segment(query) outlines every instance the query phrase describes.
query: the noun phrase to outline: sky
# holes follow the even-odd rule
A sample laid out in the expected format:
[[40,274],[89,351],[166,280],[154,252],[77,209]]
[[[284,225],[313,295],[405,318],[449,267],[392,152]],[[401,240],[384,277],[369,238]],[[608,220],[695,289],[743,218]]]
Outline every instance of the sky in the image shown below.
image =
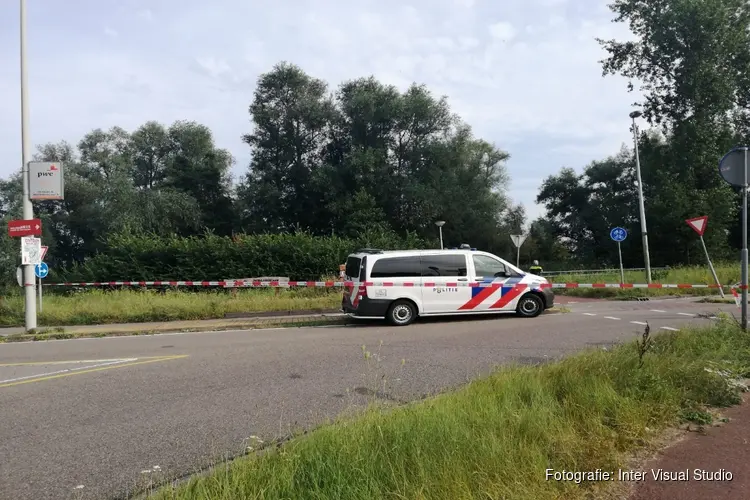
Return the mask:
[[[534,202],[542,181],[567,166],[580,172],[589,162],[617,153],[623,144],[631,144],[629,111],[639,95],[627,92],[627,81],[619,76],[603,77],[600,62],[607,55],[594,38],[632,39],[626,25],[613,23],[607,0],[355,0],[281,0],[269,3],[256,0],[27,0],[27,49],[31,146],[63,140],[75,144],[91,129],[120,126],[131,132],[150,119],[169,125],[176,120],[193,120],[212,128],[217,146],[229,150],[236,160],[232,171],[236,179],[247,171],[251,153],[240,137],[253,129],[248,111],[258,76],[280,61],[295,63],[311,75],[329,82],[332,91],[345,80],[373,75],[385,83],[404,89],[414,82],[427,85],[437,96],[446,95],[452,108],[482,138],[509,152],[510,198],[524,205],[530,220],[544,213]],[[19,0],[0,1],[0,160],[0,178],[6,178],[21,167]]]

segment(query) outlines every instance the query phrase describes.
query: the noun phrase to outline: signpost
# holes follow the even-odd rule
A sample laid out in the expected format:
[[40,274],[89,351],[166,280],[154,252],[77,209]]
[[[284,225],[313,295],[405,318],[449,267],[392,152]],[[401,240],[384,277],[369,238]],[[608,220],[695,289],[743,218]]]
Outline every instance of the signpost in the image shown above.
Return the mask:
[[34,237],[26,237],[22,238],[22,246],[21,250],[22,258],[22,265],[28,265],[32,266],[41,263],[41,239]]
[[8,223],[8,235],[11,237],[41,236],[42,232],[42,224],[40,219],[31,219],[29,220],[10,220]]
[[34,266],[34,270],[35,274],[39,281],[38,284],[39,306],[39,311],[42,312],[42,285],[41,280],[47,276],[49,272],[48,266],[45,262],[41,262]]
[[58,162],[29,162],[29,180],[30,200],[64,200],[64,187],[63,164]]
[[622,259],[621,246],[621,242],[627,238],[627,232],[624,228],[618,227],[614,227],[610,232],[610,237],[613,241],[617,242],[619,261],[620,265],[621,277],[621,283],[624,283],[624,271]]
[[724,292],[711,261],[704,241],[703,236],[707,226],[708,216],[702,216],[697,218],[687,219],[686,222],[699,236],[709,267],[716,284],[719,288],[720,295],[724,299]]
[[748,146],[742,146],[730,150],[719,162],[719,173],[725,181],[734,186],[742,188],[742,217],[741,221],[742,233],[741,272],[741,288],[742,292],[741,315],[741,325],[743,330],[747,330],[748,318],[747,314],[748,286],[748,248],[747,244],[748,204],[747,200],[748,182]]
[[520,267],[520,248],[529,234],[525,235],[510,235],[511,239],[517,248],[517,254],[516,267]]

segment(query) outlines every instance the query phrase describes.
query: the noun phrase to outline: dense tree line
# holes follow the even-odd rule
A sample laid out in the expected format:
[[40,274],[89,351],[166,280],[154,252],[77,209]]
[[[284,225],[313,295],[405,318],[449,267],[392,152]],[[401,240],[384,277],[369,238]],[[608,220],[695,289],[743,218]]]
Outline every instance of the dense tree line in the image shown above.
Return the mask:
[[[202,237],[208,233],[221,237],[255,234],[303,233],[312,236],[341,238],[352,245],[374,241],[396,245],[438,246],[437,220],[446,220],[445,245],[467,243],[501,253],[511,252],[510,232],[519,233],[526,217],[522,206],[512,204],[507,195],[508,176],[504,165],[510,154],[473,135],[470,127],[451,111],[446,99],[433,96],[426,87],[414,84],[403,93],[370,77],[346,82],[334,91],[293,64],[281,63],[260,77],[249,109],[254,128],[243,137],[253,156],[246,174],[235,183],[229,173],[234,161],[229,152],[217,148],[209,128],[193,122],[180,121],[168,126],[149,121],[131,133],[118,127],[92,130],[74,146],[64,142],[39,146],[35,160],[65,162],[66,200],[35,203],[35,213],[43,219],[43,241],[50,246],[48,260],[59,277],[91,268],[85,264],[99,254],[97,262],[120,253],[113,245],[120,235],[145,239],[140,248],[151,248],[145,240],[159,236]],[[21,216],[21,172],[0,184],[0,216],[4,221]],[[17,245],[4,234],[0,240],[4,282],[10,282],[19,259]],[[121,272],[114,276],[96,275],[97,279],[130,279]],[[192,277],[194,268],[183,271]]]
[[[115,245],[139,250],[139,259],[188,264],[175,239],[163,244],[170,255],[159,255],[152,234],[185,238],[184,249],[230,241],[238,249],[257,249],[244,235],[302,234],[323,245],[313,253],[333,262],[345,248],[375,241],[390,246],[438,246],[436,220],[446,220],[445,239],[447,247],[465,242],[513,259],[515,253],[508,235],[520,232],[526,218],[523,207],[510,202],[505,164],[509,153],[473,135],[470,127],[451,111],[446,99],[433,96],[426,87],[415,84],[402,92],[371,77],[344,82],[334,89],[293,64],[281,63],[259,77],[249,112],[254,126],[243,137],[253,156],[246,174],[235,182],[229,174],[234,158],[215,146],[210,130],[194,122],[179,122],[166,126],[150,121],[131,133],[119,128],[91,131],[75,147],[66,143],[39,146],[36,159],[66,161],[66,201],[37,203],[54,269],[91,276],[93,263],[126,258]],[[627,23],[636,40],[599,40],[607,55],[601,62],[604,75],[617,74],[638,82],[645,99],[638,104],[647,123],[638,136],[652,265],[670,265],[703,262],[699,241],[683,220],[702,215],[710,216],[706,241],[715,259],[735,256],[739,243],[739,193],[718,176],[718,160],[732,147],[750,141],[750,9],[744,0],[615,0],[610,6],[617,22]],[[637,203],[634,149],[624,144],[622,150],[592,162],[579,173],[569,167],[541,181],[537,202],[545,205],[546,214],[530,224],[530,235],[522,247],[522,263],[539,258],[546,269],[617,265],[616,247],[608,237],[610,227],[625,226],[631,233],[622,250],[626,266],[641,266],[643,261]],[[20,174],[0,183],[0,216],[4,220],[20,217]],[[0,238],[0,264],[5,281],[10,281],[18,258],[17,244],[3,234]],[[104,279],[130,279],[110,268]],[[173,263],[167,273],[177,279]],[[245,269],[267,269],[256,264]]]

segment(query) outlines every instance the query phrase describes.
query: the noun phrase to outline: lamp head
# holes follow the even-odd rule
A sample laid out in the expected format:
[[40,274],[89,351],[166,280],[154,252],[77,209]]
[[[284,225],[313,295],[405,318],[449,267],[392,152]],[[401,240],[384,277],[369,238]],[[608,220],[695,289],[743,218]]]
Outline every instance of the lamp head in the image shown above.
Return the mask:
[[628,115],[632,118],[630,119],[634,119],[642,116],[642,112],[638,110],[636,110],[632,112]]
[[445,224],[445,221],[436,221],[435,224],[436,226],[441,227]]

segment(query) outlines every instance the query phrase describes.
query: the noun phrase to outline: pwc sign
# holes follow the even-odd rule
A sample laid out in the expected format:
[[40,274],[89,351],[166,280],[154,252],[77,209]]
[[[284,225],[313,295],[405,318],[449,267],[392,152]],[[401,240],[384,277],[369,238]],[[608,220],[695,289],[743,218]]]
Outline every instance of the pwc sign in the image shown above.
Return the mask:
[[64,187],[63,164],[59,162],[29,162],[29,191],[31,200],[60,200],[64,199]]

